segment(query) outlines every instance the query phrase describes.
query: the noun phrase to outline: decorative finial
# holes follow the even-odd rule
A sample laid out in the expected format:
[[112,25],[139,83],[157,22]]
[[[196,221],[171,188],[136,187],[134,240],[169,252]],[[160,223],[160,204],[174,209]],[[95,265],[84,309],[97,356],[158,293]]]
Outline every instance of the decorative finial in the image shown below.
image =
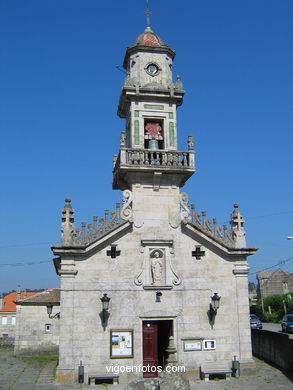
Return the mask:
[[233,233],[234,242],[235,248],[246,248],[246,237],[244,226],[244,218],[240,211],[239,210],[239,205],[238,203],[234,203],[234,209],[231,215],[231,221],[230,221]]
[[147,29],[150,29],[150,18],[151,12],[149,8],[149,0],[146,0],[146,6],[147,8],[145,12],[146,16],[146,21]]

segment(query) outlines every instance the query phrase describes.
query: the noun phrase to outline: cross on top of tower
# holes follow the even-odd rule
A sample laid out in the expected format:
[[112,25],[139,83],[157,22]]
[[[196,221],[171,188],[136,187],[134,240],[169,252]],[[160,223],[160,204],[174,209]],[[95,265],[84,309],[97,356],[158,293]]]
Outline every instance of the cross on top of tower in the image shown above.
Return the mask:
[[150,18],[151,12],[149,8],[149,2],[150,1],[146,0],[146,4],[147,8],[145,12],[146,16],[146,25],[149,30],[150,28]]

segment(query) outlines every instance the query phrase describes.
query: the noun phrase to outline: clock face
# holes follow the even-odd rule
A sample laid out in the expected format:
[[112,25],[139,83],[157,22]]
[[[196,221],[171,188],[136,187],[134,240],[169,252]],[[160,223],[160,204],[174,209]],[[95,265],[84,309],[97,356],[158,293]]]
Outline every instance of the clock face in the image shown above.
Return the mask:
[[148,73],[153,76],[157,74],[159,71],[159,69],[157,65],[153,64],[149,64],[147,67],[147,73]]

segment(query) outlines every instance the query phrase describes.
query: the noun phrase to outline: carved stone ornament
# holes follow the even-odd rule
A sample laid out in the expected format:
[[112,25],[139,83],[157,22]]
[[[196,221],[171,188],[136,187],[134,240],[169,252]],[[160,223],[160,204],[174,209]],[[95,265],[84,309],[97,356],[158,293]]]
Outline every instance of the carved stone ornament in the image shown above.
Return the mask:
[[123,131],[121,131],[120,136],[120,146],[125,146],[125,132]]
[[135,277],[134,281],[135,285],[140,286],[143,284],[142,276],[143,272],[143,268],[138,275],[139,276]]
[[175,229],[179,227],[181,223],[181,216],[179,211],[173,211],[169,213],[169,223],[172,228]]
[[164,275],[165,267],[164,263],[163,254],[161,250],[155,250],[151,255],[151,268],[152,284],[155,285],[161,285],[165,284]]
[[134,226],[137,228],[141,228],[144,224],[144,222],[140,220],[135,220],[134,222]]
[[[140,271],[134,279],[134,284],[137,286],[141,286],[145,289],[155,289],[159,287],[161,289],[172,289],[172,286],[179,286],[182,282],[182,280],[175,270],[173,264],[175,252],[173,246],[173,241],[168,242],[159,240],[155,241],[145,240],[139,248],[139,257],[142,261],[140,265]],[[167,251],[168,246],[169,250]]]
[[180,212],[181,217],[181,221],[185,224],[189,221],[190,215],[190,211],[188,203],[189,201],[188,194],[186,193],[181,193],[180,198],[181,214]]
[[189,135],[188,138],[188,150],[190,151],[192,150],[193,152],[194,148],[194,137],[191,135]]
[[123,193],[122,203],[121,218],[130,222],[133,222],[133,218],[132,201],[132,192],[129,190],[124,190]]

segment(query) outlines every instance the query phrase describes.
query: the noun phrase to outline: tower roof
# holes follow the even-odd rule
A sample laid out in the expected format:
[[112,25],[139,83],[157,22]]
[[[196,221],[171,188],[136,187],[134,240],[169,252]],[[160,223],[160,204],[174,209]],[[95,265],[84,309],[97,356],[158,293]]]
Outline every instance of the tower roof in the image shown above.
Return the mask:
[[135,44],[138,45],[151,46],[158,47],[160,46],[167,47],[161,38],[156,34],[152,31],[150,27],[147,27],[136,39]]
[[176,54],[174,50],[173,50],[167,45],[164,42],[159,36],[152,31],[150,27],[147,27],[136,39],[134,45],[127,47],[125,58],[124,57],[123,67],[127,70],[127,65],[130,55],[137,52],[157,52],[161,53],[164,52],[169,54],[173,60]]

